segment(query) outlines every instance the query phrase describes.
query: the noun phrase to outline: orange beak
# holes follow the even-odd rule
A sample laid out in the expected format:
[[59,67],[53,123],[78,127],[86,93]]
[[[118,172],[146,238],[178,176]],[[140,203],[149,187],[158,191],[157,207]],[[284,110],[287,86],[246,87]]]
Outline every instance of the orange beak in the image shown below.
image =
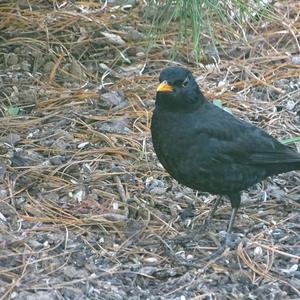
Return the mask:
[[157,88],[157,92],[171,92],[173,89],[171,85],[170,84],[169,85],[167,81],[162,81],[164,82],[161,82]]

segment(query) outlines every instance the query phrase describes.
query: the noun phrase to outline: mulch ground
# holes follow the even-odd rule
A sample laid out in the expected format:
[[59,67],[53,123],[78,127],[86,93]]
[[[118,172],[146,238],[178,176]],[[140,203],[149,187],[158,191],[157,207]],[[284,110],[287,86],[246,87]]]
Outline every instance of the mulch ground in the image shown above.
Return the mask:
[[[230,204],[225,198],[208,233],[201,232],[201,226],[216,196],[192,190],[180,185],[165,172],[154,154],[149,130],[159,72],[165,66],[175,64],[184,65],[192,70],[205,95],[236,115],[262,128],[284,142],[295,142],[299,136],[300,88],[300,5],[298,1],[279,1],[271,7],[277,18],[250,22],[232,34],[227,27],[217,23],[217,43],[213,50],[207,37],[203,38],[205,56],[196,64],[189,38],[184,45],[176,44],[176,27],[150,43],[148,34],[151,20],[143,15],[143,1],[97,1],[22,1],[0,3],[0,115],[0,299],[132,299],[300,299],[300,293],[300,204],[300,172],[292,172],[271,178],[242,193],[242,204],[235,226],[236,243],[219,256],[211,259],[211,255],[218,248],[230,214]],[[170,58],[176,46],[177,54]]]

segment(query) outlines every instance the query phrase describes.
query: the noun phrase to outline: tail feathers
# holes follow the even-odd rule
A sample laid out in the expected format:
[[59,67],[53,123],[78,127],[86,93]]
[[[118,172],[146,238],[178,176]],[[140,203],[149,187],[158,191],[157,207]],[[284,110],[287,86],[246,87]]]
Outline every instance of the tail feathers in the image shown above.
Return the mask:
[[266,165],[265,167],[267,171],[267,175],[269,176],[283,173],[295,170],[300,170],[300,161],[296,161],[298,162],[281,163],[277,163],[270,165]]
[[259,153],[253,154],[251,157],[250,164],[262,167],[266,170],[268,176],[288,172],[294,170],[300,170],[300,154],[294,151],[288,150],[289,151],[281,152]]
[[300,165],[300,154],[296,152],[290,151],[286,152],[280,152],[260,153],[256,153],[252,155],[251,154],[250,160],[251,164],[260,164],[258,165],[265,164],[295,164],[299,163]]

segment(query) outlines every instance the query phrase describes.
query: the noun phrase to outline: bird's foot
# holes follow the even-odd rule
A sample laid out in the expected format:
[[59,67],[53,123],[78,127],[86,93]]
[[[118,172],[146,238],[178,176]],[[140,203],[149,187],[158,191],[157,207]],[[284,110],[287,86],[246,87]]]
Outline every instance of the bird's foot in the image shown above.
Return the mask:
[[209,232],[216,232],[216,227],[214,223],[211,218],[207,218],[203,223],[204,224],[198,224],[194,226],[194,232],[197,232],[202,235],[206,235]]
[[242,238],[241,234],[232,233],[224,232],[226,231],[222,231],[219,233],[220,237],[220,244],[223,246],[227,247],[231,249],[236,248],[239,243],[241,242],[241,238]]
[[210,231],[213,227],[214,229],[214,226],[212,222],[212,219],[211,218],[207,219],[209,218],[205,219],[205,220],[202,226],[201,227],[201,231],[206,232]]
[[220,244],[218,248],[210,255],[205,259],[211,261],[209,262],[215,261],[227,255],[230,251],[231,250],[237,248],[238,244],[241,242],[241,238],[242,238],[240,234],[230,233],[223,231],[222,230],[219,234],[220,238]]

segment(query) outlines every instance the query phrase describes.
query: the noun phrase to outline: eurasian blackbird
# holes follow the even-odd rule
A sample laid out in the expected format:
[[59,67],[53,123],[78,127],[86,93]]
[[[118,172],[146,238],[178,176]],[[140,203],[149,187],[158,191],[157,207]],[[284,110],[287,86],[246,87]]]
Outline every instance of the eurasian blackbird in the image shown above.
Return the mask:
[[[154,148],[160,162],[172,177],[185,186],[201,191],[228,197],[231,202],[232,211],[230,220],[226,231],[230,233],[233,225],[236,213],[240,205],[241,199],[240,192],[269,176],[293,170],[300,169],[300,154],[284,145],[262,130],[233,116],[229,113],[209,102],[201,92],[192,74],[188,69],[180,67],[169,67],[162,70],[159,79],[160,83],[157,89],[155,108],[152,119],[151,130]],[[220,197],[216,202],[209,216],[211,218],[220,201]]]

